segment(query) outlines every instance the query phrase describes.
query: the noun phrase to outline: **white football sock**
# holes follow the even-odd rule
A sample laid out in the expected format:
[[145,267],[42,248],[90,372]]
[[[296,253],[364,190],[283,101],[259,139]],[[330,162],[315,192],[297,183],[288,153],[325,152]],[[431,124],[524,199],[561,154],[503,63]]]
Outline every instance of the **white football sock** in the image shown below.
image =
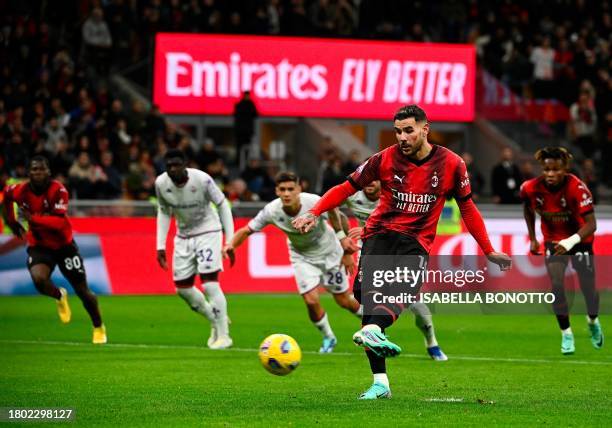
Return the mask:
[[374,375],[373,373],[374,382],[382,384],[386,386],[387,387],[389,387],[389,382],[388,377],[386,373],[375,373]]
[[323,317],[318,321],[313,323],[319,330],[323,335],[325,337],[335,337],[334,333],[333,332],[329,323],[327,313],[325,313]]
[[211,282],[207,282],[203,284],[204,290],[210,302],[215,319],[217,323],[218,333],[219,336],[225,336],[229,335],[229,330],[227,312],[227,301],[218,281],[213,281]]
[[414,313],[415,317],[415,324],[423,334],[425,339],[426,345],[428,347],[438,346],[438,343],[435,334],[431,313],[429,309],[424,303],[420,302],[416,302],[409,306],[409,310]]
[[561,329],[562,334],[573,334],[571,327],[566,328],[568,329],[562,330]]
[[363,316],[364,305],[360,305],[358,310],[355,312],[354,313],[357,317],[361,319]]
[[364,326],[363,326],[361,330],[373,330],[378,332],[382,332],[381,327],[375,324],[369,324]]
[[211,305],[207,302],[203,294],[200,290],[193,286],[188,288],[177,287],[177,293],[181,298],[185,300],[192,310],[199,313],[204,316],[210,321],[214,321],[214,316]]
[[591,319],[587,314],[587,320],[588,324],[594,325],[599,323],[599,320],[597,316],[595,319]]

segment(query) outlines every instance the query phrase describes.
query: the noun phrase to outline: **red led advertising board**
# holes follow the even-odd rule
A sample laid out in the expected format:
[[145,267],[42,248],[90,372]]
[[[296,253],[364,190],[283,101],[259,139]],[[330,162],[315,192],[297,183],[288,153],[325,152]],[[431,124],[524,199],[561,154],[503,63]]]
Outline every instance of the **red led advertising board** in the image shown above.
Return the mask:
[[338,39],[305,39],[301,38],[160,33],[156,37],[154,72],[154,101],[164,114],[197,114],[230,115],[243,91],[250,91],[261,116],[323,117],[390,120],[398,106],[415,103],[425,109],[431,121],[470,121],[474,119],[475,100],[476,54],[472,45],[370,41]]

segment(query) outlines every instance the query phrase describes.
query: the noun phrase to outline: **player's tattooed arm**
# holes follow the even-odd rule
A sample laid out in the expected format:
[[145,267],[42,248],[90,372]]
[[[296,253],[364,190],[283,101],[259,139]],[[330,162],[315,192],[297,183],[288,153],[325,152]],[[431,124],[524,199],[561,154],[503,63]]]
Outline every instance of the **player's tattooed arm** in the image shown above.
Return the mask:
[[357,245],[347,234],[349,231],[349,226],[347,217],[337,208],[329,211],[329,220],[340,242],[345,253],[351,254],[359,250],[359,248]]
[[540,244],[536,237],[535,226],[535,213],[532,207],[525,201],[523,208],[523,214],[526,224],[528,231],[530,242],[530,252],[535,255],[541,255]]
[[554,255],[562,255],[566,253],[572,249],[576,244],[580,243],[583,239],[593,235],[596,230],[596,221],[595,216],[593,212],[584,215],[585,223],[575,234],[560,241],[555,245],[554,250]]

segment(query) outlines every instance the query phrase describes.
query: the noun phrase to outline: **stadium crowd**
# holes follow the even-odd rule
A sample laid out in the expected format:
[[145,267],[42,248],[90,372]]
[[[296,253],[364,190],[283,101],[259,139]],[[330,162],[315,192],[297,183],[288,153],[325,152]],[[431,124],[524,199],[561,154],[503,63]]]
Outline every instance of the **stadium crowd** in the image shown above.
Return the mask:
[[[414,1],[408,6],[399,0],[265,0],[251,2],[210,0],[112,0],[70,1],[63,2],[62,8],[53,7],[51,2],[0,1],[0,185],[25,177],[27,160],[34,154],[45,154],[51,161],[53,174],[69,187],[74,197],[83,199],[148,198],[153,194],[155,176],[163,170],[162,159],[167,149],[178,147],[188,152],[192,166],[202,168],[225,186],[226,193],[234,200],[268,200],[273,197],[272,172],[257,159],[251,159],[245,170],[236,172],[235,163],[210,140],[195,142],[188,134],[164,117],[154,106],[148,111],[140,101],[126,102],[111,92],[106,75],[151,57],[154,34],[161,31],[364,38],[426,42],[464,42],[476,44],[481,65],[525,97],[557,98],[569,107],[570,118],[558,143],[566,140],[581,161],[581,175],[592,183],[612,184],[612,169],[602,166],[612,164],[612,57],[612,14],[609,1],[567,0],[509,0],[490,2],[445,0],[441,2]],[[324,192],[360,160],[341,157],[337,151],[324,149],[318,183],[312,183],[311,190]],[[520,165],[516,185],[530,174],[529,165]],[[490,178],[496,202],[506,201],[495,188],[496,174]],[[503,158],[500,163],[503,174],[511,160]],[[486,180],[479,174],[480,189]]]

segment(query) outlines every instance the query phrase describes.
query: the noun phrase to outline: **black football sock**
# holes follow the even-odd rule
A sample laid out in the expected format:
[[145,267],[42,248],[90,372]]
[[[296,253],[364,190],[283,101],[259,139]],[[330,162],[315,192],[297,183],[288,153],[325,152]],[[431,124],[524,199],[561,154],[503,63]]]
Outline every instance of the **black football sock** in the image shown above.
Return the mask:
[[568,315],[556,315],[556,316],[558,323],[559,326],[561,330],[565,330],[570,327],[570,320]]
[[371,370],[373,374],[386,373],[386,362],[385,358],[377,356],[375,353],[368,349],[366,349],[366,354],[368,358]]
[[102,321],[99,309],[97,298],[95,294],[88,288],[86,284],[81,284],[78,286],[73,286],[76,293],[81,300],[84,307],[88,313],[91,319],[92,323],[94,327],[99,327],[102,325]]

